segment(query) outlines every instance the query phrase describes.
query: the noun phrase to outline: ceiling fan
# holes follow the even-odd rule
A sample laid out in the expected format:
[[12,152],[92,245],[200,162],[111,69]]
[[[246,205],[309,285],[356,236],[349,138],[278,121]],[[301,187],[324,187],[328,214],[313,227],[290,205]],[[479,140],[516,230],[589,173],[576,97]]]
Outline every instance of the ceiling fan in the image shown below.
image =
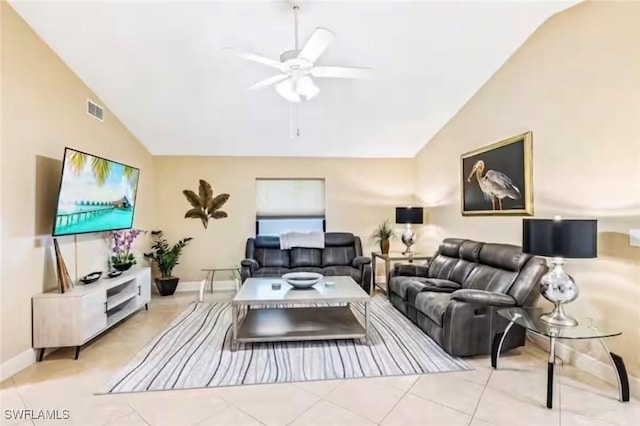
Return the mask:
[[278,60],[271,59],[257,54],[239,51],[232,48],[223,49],[229,51],[245,59],[278,69],[281,73],[265,79],[254,84],[247,89],[252,90],[260,89],[275,85],[275,91],[288,101],[297,103],[303,100],[309,100],[316,96],[320,90],[315,84],[312,78],[335,78],[358,79],[368,78],[370,74],[370,68],[333,66],[316,66],[315,62],[327,48],[336,36],[333,32],[325,28],[319,27],[315,29],[302,48],[299,47],[298,26],[298,19],[297,14],[300,7],[293,5],[294,17],[294,49],[283,52]]

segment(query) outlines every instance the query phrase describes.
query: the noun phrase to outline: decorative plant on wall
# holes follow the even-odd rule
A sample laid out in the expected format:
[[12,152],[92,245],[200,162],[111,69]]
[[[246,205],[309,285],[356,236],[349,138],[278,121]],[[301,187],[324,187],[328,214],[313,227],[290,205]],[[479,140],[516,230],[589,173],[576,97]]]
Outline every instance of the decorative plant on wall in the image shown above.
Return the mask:
[[222,219],[228,217],[225,211],[220,210],[229,198],[230,194],[220,194],[214,197],[211,185],[202,178],[199,182],[199,187],[198,194],[190,190],[183,190],[183,193],[190,204],[193,207],[185,213],[185,218],[200,219],[205,229],[207,228],[209,219]]

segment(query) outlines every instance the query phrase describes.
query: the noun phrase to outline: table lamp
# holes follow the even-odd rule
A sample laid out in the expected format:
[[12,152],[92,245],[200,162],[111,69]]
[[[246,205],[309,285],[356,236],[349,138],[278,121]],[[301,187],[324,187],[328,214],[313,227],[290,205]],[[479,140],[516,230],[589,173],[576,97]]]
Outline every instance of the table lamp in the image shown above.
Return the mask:
[[411,246],[415,243],[416,238],[411,228],[412,224],[424,224],[424,213],[422,207],[396,207],[396,218],[395,222],[398,224],[406,224],[406,230],[402,233],[401,239],[406,248],[403,254],[412,254]]
[[554,310],[550,313],[542,315],[540,319],[550,324],[561,326],[576,326],[578,322],[564,312],[563,305],[574,301],[578,296],[579,290],[572,277],[563,270],[564,258],[597,258],[597,221],[578,219],[564,220],[558,216],[553,219],[523,219],[523,252],[535,255],[551,257],[550,271],[541,278],[540,291],[543,296],[555,305]]

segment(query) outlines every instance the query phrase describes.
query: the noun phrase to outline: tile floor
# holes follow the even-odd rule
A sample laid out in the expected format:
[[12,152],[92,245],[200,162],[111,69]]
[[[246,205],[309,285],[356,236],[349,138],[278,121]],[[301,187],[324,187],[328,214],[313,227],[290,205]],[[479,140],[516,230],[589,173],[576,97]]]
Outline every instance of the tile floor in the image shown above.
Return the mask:
[[[488,356],[468,359],[474,371],[410,376],[333,381],[109,395],[94,395],[106,381],[196,297],[196,293],[179,293],[169,298],[154,297],[148,312],[142,311],[83,349],[79,361],[72,360],[73,350],[59,350],[32,366],[0,384],[1,425],[167,425],[171,426],[188,425],[375,425],[467,425],[478,426],[501,425],[640,425],[640,403],[636,400],[622,404],[617,401],[615,388],[571,367],[562,367],[557,386],[555,408],[549,411],[545,406],[546,372],[546,355],[531,345],[508,353],[501,359],[500,370],[491,370]],[[69,409],[69,420],[17,420],[9,418],[10,410]],[[229,297],[228,294],[207,295],[208,299]]]

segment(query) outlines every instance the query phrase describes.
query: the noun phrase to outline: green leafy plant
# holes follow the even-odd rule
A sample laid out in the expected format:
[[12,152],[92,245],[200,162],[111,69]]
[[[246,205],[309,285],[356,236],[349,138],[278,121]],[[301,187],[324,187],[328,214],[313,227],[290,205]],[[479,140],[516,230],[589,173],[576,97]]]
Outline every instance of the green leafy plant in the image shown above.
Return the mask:
[[171,277],[173,269],[179,264],[179,260],[185,247],[193,238],[188,237],[178,241],[172,247],[164,237],[162,231],[152,231],[151,234],[153,241],[151,248],[152,251],[143,255],[156,265],[163,278]]
[[392,227],[389,223],[388,218],[380,224],[376,228],[372,236],[378,243],[382,241],[390,240],[396,237]]
[[190,190],[183,190],[183,193],[190,204],[193,207],[185,213],[185,218],[200,219],[205,229],[207,228],[209,219],[222,219],[228,217],[227,213],[219,209],[226,203],[230,196],[229,194],[220,194],[214,197],[211,185],[207,182],[201,179],[199,182],[199,189],[198,194]]

